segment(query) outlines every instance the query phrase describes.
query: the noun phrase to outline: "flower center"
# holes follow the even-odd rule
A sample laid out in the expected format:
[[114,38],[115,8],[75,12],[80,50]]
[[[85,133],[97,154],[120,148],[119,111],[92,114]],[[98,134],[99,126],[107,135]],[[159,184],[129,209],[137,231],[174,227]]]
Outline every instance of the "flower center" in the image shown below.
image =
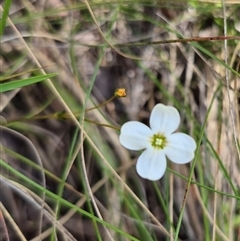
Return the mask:
[[163,149],[166,145],[166,137],[164,135],[160,134],[154,134],[152,138],[151,139],[151,144],[154,148],[159,149]]

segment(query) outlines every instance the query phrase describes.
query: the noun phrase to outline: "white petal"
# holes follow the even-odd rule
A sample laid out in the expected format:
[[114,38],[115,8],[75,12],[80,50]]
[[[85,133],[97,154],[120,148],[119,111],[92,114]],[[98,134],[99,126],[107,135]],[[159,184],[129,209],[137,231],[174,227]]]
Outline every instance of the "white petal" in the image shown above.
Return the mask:
[[168,141],[166,148],[164,148],[164,151],[167,156],[171,161],[175,163],[182,164],[190,162],[194,157],[194,152],[196,148],[196,143],[194,139],[190,136],[183,133],[175,133],[167,137],[167,143]]
[[150,180],[155,181],[161,178],[163,175],[165,173],[167,164],[166,159],[164,152],[160,151],[157,151],[151,148],[148,148],[141,154],[137,162],[136,167],[137,173],[143,178],[149,179]]
[[128,149],[133,150],[139,150],[147,148],[151,145],[150,139],[153,134],[151,129],[147,126],[139,122],[135,121],[130,121],[126,123],[121,127],[121,129],[119,139],[121,144]]
[[150,120],[150,126],[154,133],[159,133],[159,132],[166,135],[173,133],[178,127],[180,123],[180,117],[179,113],[176,108],[175,108],[171,106],[166,106],[162,104],[157,104],[153,109],[151,113]]

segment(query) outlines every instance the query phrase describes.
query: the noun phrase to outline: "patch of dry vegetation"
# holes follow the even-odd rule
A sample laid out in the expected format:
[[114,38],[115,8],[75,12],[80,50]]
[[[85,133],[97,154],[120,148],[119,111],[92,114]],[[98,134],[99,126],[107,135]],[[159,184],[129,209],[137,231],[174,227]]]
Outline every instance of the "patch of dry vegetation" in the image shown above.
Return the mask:
[[[97,125],[91,122],[103,123],[118,127],[128,120],[138,120],[148,124],[149,114],[154,105],[159,102],[176,106],[180,112],[183,121],[179,129],[191,135],[199,141],[201,128],[206,120],[207,111],[213,101],[197,156],[194,180],[204,186],[191,184],[179,236],[181,240],[197,241],[214,240],[240,240],[239,202],[240,178],[239,135],[239,101],[240,78],[200,49],[204,48],[217,58],[223,61],[227,54],[229,67],[240,73],[240,40],[228,40],[226,52],[223,41],[209,41],[198,43],[182,43],[152,45],[150,42],[199,36],[204,37],[223,36],[227,25],[227,34],[233,36],[239,36],[240,16],[240,7],[237,1],[225,1],[225,14],[220,3],[185,1],[130,1],[122,2],[88,1],[98,26],[94,22],[85,2],[52,0],[46,1],[13,1],[7,26],[1,40],[0,72],[3,77],[20,74],[22,79],[40,73],[39,65],[47,73],[59,73],[51,82],[73,113],[82,111],[97,105],[112,97],[116,88],[122,87],[126,89],[127,97],[115,99],[102,107],[77,116],[83,129],[78,128],[72,118],[60,118],[60,114],[66,111],[59,96],[55,95],[47,82],[43,82],[1,94],[1,110],[2,122],[5,126],[1,128],[1,158],[9,165],[46,189],[61,196],[69,202],[99,217],[100,212],[104,220],[140,240],[146,240],[139,219],[152,236],[152,240],[169,240],[167,233],[174,237],[170,222],[176,227],[185,191],[186,181],[183,176],[189,176],[189,166],[169,165],[170,171],[155,185],[138,177],[135,170],[135,163],[139,153],[128,151],[121,146],[118,139],[119,132],[114,129]],[[56,208],[58,202],[18,175],[1,167],[1,193],[0,240],[51,240],[81,240],[98,240],[95,222],[72,208],[62,205]],[[131,240],[98,223],[99,232],[104,240]],[[146,206],[156,219],[151,218],[148,213],[125,188],[124,181]],[[149,42],[146,46],[116,46],[131,42]],[[107,161],[119,175],[123,182],[119,180],[103,159]],[[66,182],[62,195],[59,194],[62,180]],[[92,194],[97,205],[92,207],[93,199],[87,201]],[[87,169],[88,183],[84,174],[84,167]],[[106,38],[112,44],[112,49],[106,42]],[[181,174],[182,176],[174,175],[171,170]],[[134,214],[133,209],[138,213],[138,219]],[[81,117],[87,119],[83,124]],[[166,228],[164,232],[160,223]],[[230,82],[227,87],[226,78]],[[224,18],[227,24],[224,28]]]

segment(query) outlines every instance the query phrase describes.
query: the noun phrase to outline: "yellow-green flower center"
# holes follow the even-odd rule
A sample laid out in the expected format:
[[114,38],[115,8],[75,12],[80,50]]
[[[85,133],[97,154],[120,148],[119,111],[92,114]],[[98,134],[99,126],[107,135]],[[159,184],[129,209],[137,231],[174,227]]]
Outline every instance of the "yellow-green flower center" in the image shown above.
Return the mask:
[[166,137],[164,135],[160,134],[155,134],[151,139],[151,144],[154,148],[159,149],[163,149],[166,145]]

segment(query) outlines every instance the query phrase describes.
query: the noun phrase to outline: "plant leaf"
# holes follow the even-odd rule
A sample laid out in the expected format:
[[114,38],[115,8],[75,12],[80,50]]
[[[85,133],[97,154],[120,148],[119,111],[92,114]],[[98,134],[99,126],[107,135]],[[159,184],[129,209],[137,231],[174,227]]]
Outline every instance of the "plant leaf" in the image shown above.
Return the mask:
[[57,75],[57,73],[51,73],[53,74],[48,74],[44,75],[36,76],[25,79],[16,80],[8,82],[1,84],[0,85],[0,93],[5,92],[11,90],[12,90],[26,86],[42,81],[48,79]]

